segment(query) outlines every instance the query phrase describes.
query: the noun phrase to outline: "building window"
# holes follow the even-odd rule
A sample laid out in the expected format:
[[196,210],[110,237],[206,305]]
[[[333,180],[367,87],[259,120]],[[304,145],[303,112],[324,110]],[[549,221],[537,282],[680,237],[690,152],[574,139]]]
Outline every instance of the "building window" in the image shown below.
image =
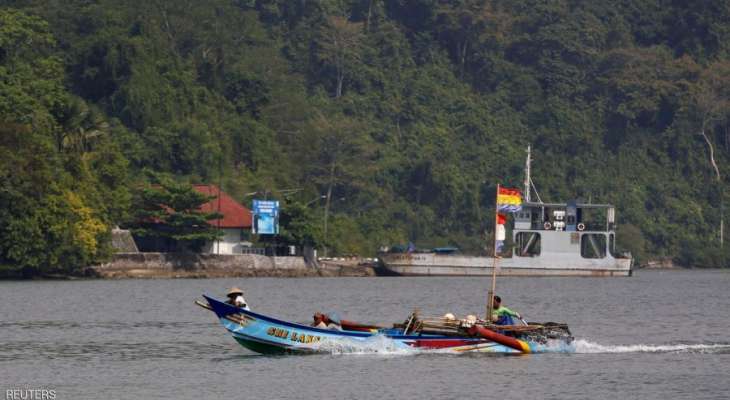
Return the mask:
[[534,257],[540,255],[541,247],[540,233],[528,232],[520,232],[516,234],[515,253],[516,256],[525,257]]
[[584,258],[596,258],[594,259],[604,258],[606,255],[606,236],[603,234],[596,234],[591,233],[587,234],[583,234],[581,237],[581,256]]

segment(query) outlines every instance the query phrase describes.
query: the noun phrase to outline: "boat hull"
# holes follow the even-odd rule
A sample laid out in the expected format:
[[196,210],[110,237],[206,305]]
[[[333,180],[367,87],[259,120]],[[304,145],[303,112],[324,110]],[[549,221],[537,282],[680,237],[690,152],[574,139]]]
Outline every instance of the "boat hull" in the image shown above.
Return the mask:
[[463,337],[432,335],[403,335],[400,329],[382,329],[376,332],[339,331],[322,329],[275,319],[261,314],[238,308],[209,297],[204,296],[212,310],[216,313],[220,322],[239,344],[252,351],[264,354],[284,354],[289,353],[302,354],[323,352],[327,353],[363,349],[384,348],[388,351],[430,350],[435,351],[500,353],[507,354],[520,354],[535,351],[538,345],[523,342],[516,348],[479,337]]
[[[558,257],[521,257],[499,258],[498,265],[497,276],[588,276],[611,277],[630,276],[632,260],[627,258],[581,259],[575,259],[562,255]],[[455,255],[448,255],[433,253],[395,253],[379,255],[380,263],[377,273],[384,275],[415,276],[491,276],[494,263],[493,257],[486,257]]]

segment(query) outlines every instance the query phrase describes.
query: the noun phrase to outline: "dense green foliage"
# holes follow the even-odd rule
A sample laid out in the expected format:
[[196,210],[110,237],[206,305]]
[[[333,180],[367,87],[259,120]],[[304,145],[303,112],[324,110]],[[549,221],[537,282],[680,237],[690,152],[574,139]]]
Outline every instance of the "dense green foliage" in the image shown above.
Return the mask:
[[38,17],[12,10],[0,10],[0,267],[28,275],[43,273],[67,273],[109,255],[109,225],[124,218],[129,206],[129,196],[126,189],[128,163],[118,149],[118,145],[109,135],[109,128],[100,112],[66,89],[63,61],[57,56],[56,44],[47,23]]
[[719,247],[720,218],[730,149],[730,7],[726,1],[683,2],[670,0],[569,1],[403,0],[179,0],[17,0],[1,2],[0,24],[0,264],[31,267],[79,265],[104,256],[109,226],[130,223],[130,187],[146,182],[142,169],[168,173],[189,181],[222,183],[223,189],[241,199],[252,191],[278,193],[282,189],[298,188],[285,230],[290,240],[324,244],[334,253],[372,254],[379,246],[411,240],[420,246],[455,245],[474,252],[483,249],[490,223],[495,183],[519,186],[527,143],[534,148],[533,179],[544,202],[573,198],[617,204],[620,241],[643,260],[667,256],[688,265],[727,266],[730,246]]
[[178,183],[170,178],[159,175],[153,175],[152,179],[153,185],[139,189],[132,203],[134,212],[130,226],[142,244],[151,240],[156,245],[150,246],[156,249],[162,248],[172,252],[199,252],[207,242],[211,242],[216,240],[222,235],[215,226],[209,223],[223,216],[219,213],[202,211],[200,207],[216,197],[205,195],[194,190],[190,184]]

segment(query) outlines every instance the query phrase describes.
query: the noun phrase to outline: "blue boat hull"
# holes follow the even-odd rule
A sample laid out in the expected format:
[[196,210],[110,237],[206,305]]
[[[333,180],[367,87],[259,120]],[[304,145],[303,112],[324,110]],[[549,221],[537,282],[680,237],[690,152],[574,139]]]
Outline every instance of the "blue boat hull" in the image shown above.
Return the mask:
[[221,323],[239,344],[255,352],[267,354],[286,353],[299,353],[332,352],[339,348],[368,348],[374,343],[386,340],[389,351],[408,350],[444,350],[452,352],[481,352],[515,354],[530,352],[523,350],[519,350],[479,337],[461,337],[424,334],[412,335],[403,335],[400,329],[383,329],[369,332],[320,329],[305,325],[284,321],[233,306],[204,295],[213,312],[217,315]]

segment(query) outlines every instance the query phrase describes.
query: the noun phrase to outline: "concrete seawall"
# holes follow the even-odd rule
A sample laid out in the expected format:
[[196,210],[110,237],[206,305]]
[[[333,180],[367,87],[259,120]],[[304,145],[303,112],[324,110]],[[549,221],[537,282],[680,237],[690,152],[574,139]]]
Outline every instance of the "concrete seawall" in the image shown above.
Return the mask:
[[101,278],[206,278],[229,277],[305,277],[368,276],[374,276],[373,268],[366,266],[354,266],[326,264],[315,266],[308,265],[302,257],[274,257],[251,254],[220,255],[216,254],[162,253],[117,253],[110,262],[92,267],[93,272]]

